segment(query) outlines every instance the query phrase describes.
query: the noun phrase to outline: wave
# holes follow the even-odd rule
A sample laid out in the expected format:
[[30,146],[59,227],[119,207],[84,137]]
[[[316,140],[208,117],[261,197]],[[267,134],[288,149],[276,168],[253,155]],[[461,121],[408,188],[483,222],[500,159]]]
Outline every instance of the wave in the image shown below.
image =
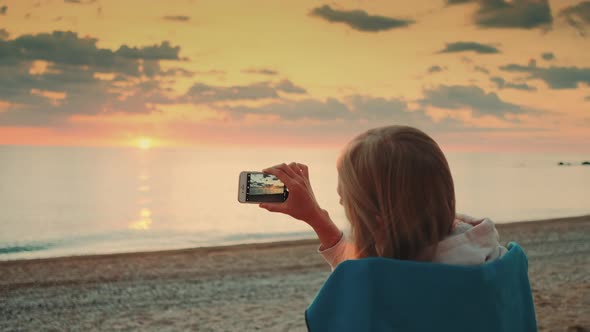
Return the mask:
[[28,252],[41,251],[49,249],[54,246],[51,244],[26,244],[24,245],[18,245],[12,246],[0,247],[0,255],[3,254],[10,254],[15,253]]
[[80,235],[34,241],[0,241],[0,261],[7,259],[36,258],[58,257],[63,256],[147,251],[188,248],[263,242],[309,238],[314,237],[314,233],[310,231],[245,233],[233,234],[221,234],[213,232],[200,232],[196,233],[169,231],[138,234],[130,231],[116,231],[110,232]]

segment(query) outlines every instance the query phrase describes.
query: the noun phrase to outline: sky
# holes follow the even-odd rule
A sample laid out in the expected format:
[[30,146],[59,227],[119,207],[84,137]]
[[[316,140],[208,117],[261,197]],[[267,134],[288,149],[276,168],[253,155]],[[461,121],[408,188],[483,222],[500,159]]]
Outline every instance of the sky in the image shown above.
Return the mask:
[[367,128],[395,124],[416,126],[434,137],[444,147],[451,150],[486,151],[547,151],[590,152],[590,7],[590,1],[540,0],[499,0],[331,1],[302,0],[294,1],[258,0],[246,1],[162,0],[0,0],[0,145],[144,146],[339,146]]

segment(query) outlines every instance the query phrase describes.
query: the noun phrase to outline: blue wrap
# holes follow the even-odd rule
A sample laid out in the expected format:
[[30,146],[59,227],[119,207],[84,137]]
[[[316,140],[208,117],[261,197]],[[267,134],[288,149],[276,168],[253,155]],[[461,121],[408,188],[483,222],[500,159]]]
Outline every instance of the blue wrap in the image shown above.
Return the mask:
[[510,243],[506,254],[501,258],[492,262],[475,266],[465,266],[405,261],[382,258],[369,258],[345,261],[339,264],[327,280],[305,313],[308,330],[313,332],[344,331],[463,331],[496,332],[537,331],[534,306],[528,276],[528,260],[522,248],[517,243]]

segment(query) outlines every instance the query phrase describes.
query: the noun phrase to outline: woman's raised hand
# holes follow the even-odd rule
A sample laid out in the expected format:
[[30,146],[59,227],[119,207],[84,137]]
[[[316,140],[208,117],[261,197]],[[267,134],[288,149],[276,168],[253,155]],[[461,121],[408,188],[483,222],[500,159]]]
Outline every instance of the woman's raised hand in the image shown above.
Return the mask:
[[282,164],[268,168],[262,172],[274,175],[285,184],[289,192],[287,200],[282,203],[261,203],[259,206],[269,211],[283,213],[307,223],[314,229],[321,243],[321,248],[327,248],[331,247],[341,239],[342,233],[335,224],[331,220],[327,211],[321,209],[315,197],[310,183],[308,167],[303,164],[293,162],[289,164]]
[[263,203],[258,206],[272,212],[276,212],[283,213],[312,225],[322,211],[317,202],[310,183],[309,176],[308,167],[303,164],[293,162],[287,165],[283,163],[263,170],[263,172],[274,175],[285,184],[289,192],[287,200],[282,203]]

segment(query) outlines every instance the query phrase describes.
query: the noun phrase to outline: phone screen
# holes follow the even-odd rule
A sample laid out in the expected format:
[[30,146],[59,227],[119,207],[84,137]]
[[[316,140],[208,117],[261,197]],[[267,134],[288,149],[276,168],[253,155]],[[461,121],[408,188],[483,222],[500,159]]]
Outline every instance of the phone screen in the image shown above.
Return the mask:
[[288,196],[288,191],[285,185],[277,178],[273,175],[261,173],[247,173],[246,198],[246,202],[284,202]]

